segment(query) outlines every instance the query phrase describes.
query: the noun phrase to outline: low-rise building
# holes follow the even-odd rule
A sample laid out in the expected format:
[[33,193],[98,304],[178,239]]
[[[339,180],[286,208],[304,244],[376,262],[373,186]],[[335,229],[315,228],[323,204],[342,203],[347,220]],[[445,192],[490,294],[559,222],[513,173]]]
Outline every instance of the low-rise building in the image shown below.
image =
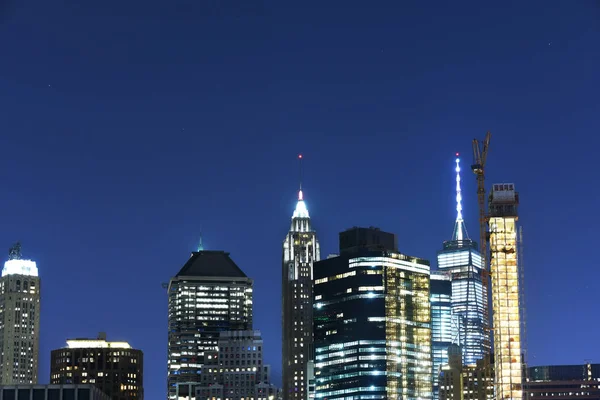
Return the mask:
[[93,384],[109,396],[113,400],[143,400],[143,354],[141,350],[133,349],[128,342],[107,342],[105,333],[100,333],[98,339],[68,339],[66,347],[51,351],[51,370],[50,383],[55,384]]
[[582,365],[571,365],[543,366],[529,367],[526,374],[527,378],[524,388],[525,396],[525,400],[542,400],[559,398],[562,400],[600,400],[600,364],[593,364],[587,363]]
[[0,400],[82,400],[111,400],[111,398],[93,385],[91,384],[84,384],[82,385],[22,385],[0,386]]

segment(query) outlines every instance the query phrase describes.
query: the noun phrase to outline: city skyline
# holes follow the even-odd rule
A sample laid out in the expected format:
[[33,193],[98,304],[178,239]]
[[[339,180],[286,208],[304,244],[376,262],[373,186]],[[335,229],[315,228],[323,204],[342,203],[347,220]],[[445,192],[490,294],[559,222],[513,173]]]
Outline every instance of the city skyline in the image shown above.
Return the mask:
[[[1,41],[0,100],[2,109],[0,175],[2,179],[0,253],[20,239],[28,257],[37,262],[43,287],[42,296],[39,383],[49,382],[50,351],[63,345],[67,337],[92,337],[101,330],[145,352],[145,395],[165,398],[167,295],[163,287],[196,248],[201,229],[206,249],[225,250],[254,282],[254,328],[263,332],[265,361],[272,366],[272,381],[280,385],[281,345],[280,297],[281,245],[297,196],[297,154],[304,154],[305,199],[319,237],[322,259],[337,251],[337,233],[353,226],[375,226],[398,235],[402,252],[434,260],[441,243],[449,238],[454,215],[453,156],[458,151],[463,157],[462,191],[465,222],[473,239],[478,237],[476,182],[468,167],[471,162],[471,140],[493,132],[486,174],[488,194],[493,183],[514,182],[523,200],[519,212],[523,223],[527,356],[529,365],[582,364],[585,359],[600,360],[600,350],[589,346],[599,325],[593,318],[595,286],[600,274],[593,266],[597,217],[593,212],[600,196],[594,184],[594,154],[600,143],[596,87],[600,87],[597,20],[598,8],[593,2],[507,3],[492,8],[476,3],[438,4],[436,12],[421,4],[392,4],[365,9],[359,3],[239,6],[205,7],[208,2],[194,2],[171,9],[155,1],[85,3],[77,8],[35,0],[0,9],[0,36],[14,39]],[[560,246],[551,245],[555,223],[565,234]],[[579,329],[547,329],[560,316],[560,327],[573,325]],[[79,324],[80,315],[94,316]]]

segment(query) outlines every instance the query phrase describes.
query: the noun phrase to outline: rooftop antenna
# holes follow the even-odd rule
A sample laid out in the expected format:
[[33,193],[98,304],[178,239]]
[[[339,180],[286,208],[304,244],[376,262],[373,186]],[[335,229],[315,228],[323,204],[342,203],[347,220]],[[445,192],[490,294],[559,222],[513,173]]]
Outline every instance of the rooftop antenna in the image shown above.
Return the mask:
[[200,233],[199,240],[197,248],[197,252],[205,251],[204,250],[204,249],[202,237],[202,232],[200,228]]
[[9,260],[18,260],[22,258],[21,247],[21,243],[17,241],[14,245],[9,248]]
[[468,238],[468,234],[465,226],[463,217],[461,181],[460,172],[461,171],[459,153],[456,153],[456,160],[455,158],[456,165],[455,169],[456,175],[456,210],[457,214],[455,223],[455,227],[453,236],[453,240],[461,241],[464,240],[465,236]]
[[298,155],[299,165],[299,187],[298,200],[303,200],[302,183],[302,163],[303,155],[301,154]]

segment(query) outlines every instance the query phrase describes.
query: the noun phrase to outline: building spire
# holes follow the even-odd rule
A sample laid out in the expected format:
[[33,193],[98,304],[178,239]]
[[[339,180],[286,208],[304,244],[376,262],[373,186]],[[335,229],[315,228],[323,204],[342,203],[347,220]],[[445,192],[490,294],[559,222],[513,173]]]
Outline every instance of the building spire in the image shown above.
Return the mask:
[[461,241],[468,238],[468,234],[464,222],[462,211],[462,196],[461,192],[460,163],[459,153],[456,153],[456,169],[455,167],[456,175],[456,208],[457,214],[456,218],[454,231],[452,240]]
[[199,240],[197,248],[197,252],[205,251],[204,250],[204,249],[202,237],[202,233],[200,230]]
[[303,158],[302,154],[298,154],[299,166],[299,173],[300,177],[299,182],[298,201],[294,212],[292,217],[293,219],[300,218],[309,218],[309,214],[306,205],[304,201],[302,187],[302,162]]
[[302,154],[300,154],[298,155],[299,165],[299,185],[298,200],[301,201],[303,200],[302,183],[302,161],[303,157]]

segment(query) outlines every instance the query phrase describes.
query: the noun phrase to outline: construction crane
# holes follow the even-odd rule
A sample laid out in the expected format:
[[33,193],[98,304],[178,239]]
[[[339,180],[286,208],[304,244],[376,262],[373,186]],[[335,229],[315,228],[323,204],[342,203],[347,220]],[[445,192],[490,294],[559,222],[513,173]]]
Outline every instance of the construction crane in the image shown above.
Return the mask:
[[[476,176],[477,182],[477,189],[479,208],[480,242],[480,249],[482,261],[482,284],[486,299],[489,294],[488,288],[489,276],[488,261],[487,238],[487,228],[488,218],[486,214],[485,168],[491,135],[488,131],[485,138],[482,143],[476,139],[472,141],[474,164],[470,167]],[[489,304],[484,310],[484,314],[485,326],[488,333],[492,331],[490,329]],[[490,359],[486,356],[484,359],[484,370],[487,376],[491,371],[489,363]],[[491,346],[490,335],[486,335],[485,345],[491,352]]]

